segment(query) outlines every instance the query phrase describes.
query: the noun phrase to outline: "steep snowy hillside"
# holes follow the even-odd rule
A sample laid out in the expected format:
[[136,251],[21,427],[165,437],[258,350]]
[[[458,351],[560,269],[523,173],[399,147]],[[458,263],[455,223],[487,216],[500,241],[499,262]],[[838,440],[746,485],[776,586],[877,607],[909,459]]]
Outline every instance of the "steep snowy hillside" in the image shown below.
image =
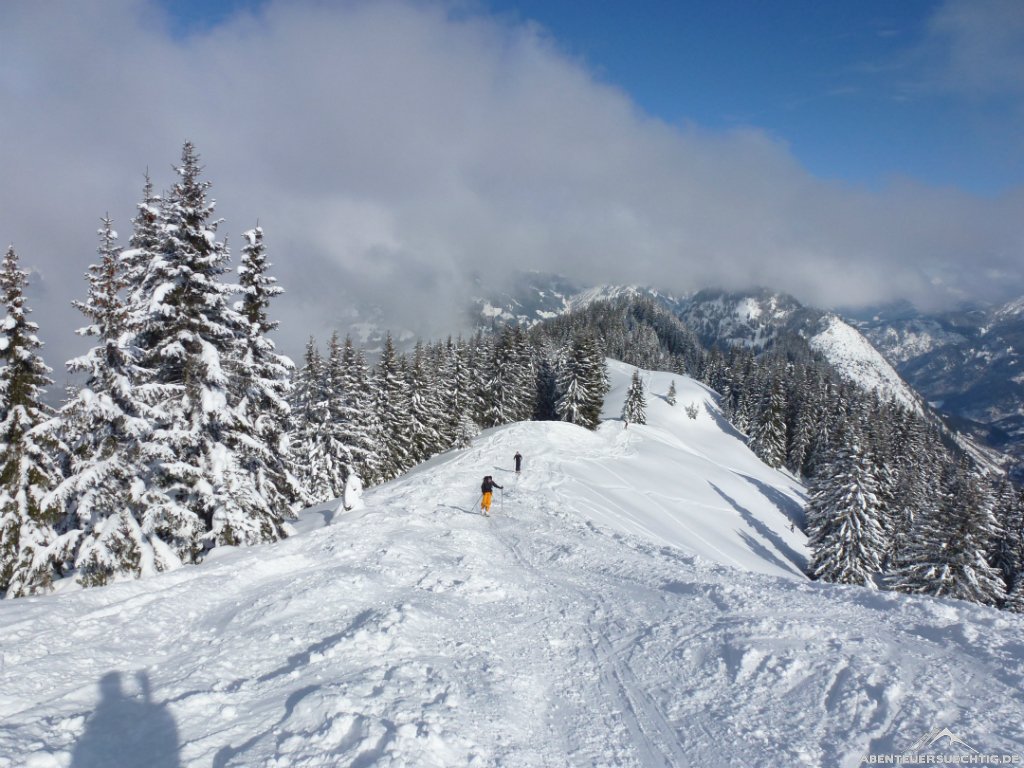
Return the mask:
[[[800,487],[795,481],[758,463],[719,415],[709,392],[683,377],[649,373],[649,426],[608,421],[596,433],[559,423],[516,424],[486,432],[468,449],[439,456],[398,480],[367,492],[365,509],[344,513],[329,505],[309,511],[298,524],[300,534],[275,545],[221,552],[203,565],[110,587],[0,603],[0,768],[134,765],[239,766],[584,766],[860,765],[863,758],[904,752],[944,728],[986,755],[1024,751],[1024,619],[977,606],[810,583],[800,572],[806,554],[799,529]],[[480,476],[491,473],[504,486],[489,520],[476,511]],[[615,364],[607,415],[617,415],[631,368]],[[674,377],[680,394],[675,408],[662,399]],[[509,468],[516,449],[526,457],[519,479]],[[928,748],[933,754],[954,746],[944,736]]]
[[810,347],[824,356],[840,374],[870,391],[875,391],[886,398],[892,398],[906,408],[921,412],[922,406],[920,399],[881,355],[859,331],[832,314],[823,319],[823,328],[808,339]]
[[800,305],[793,297],[764,290],[746,293],[728,293],[720,291],[703,291],[691,298],[679,316],[708,344],[725,344],[746,346],[759,351],[769,345],[797,336],[805,340],[812,349],[821,353],[841,376],[867,390],[879,392],[885,399],[893,398],[908,408],[920,410],[922,406],[920,399],[889,363],[860,332],[833,314]]

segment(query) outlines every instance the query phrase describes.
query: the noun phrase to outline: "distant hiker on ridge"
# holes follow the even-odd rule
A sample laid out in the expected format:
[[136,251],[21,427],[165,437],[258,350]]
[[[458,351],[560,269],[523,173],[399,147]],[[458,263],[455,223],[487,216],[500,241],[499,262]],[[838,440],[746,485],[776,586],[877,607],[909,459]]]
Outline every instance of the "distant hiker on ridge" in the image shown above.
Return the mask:
[[521,472],[522,459],[522,455],[517,451],[514,456],[515,466],[515,471],[517,475]]
[[490,516],[490,510],[492,498],[492,493],[494,488],[504,489],[495,483],[492,476],[489,475],[484,477],[481,488],[482,493],[481,504],[482,514],[485,516]]

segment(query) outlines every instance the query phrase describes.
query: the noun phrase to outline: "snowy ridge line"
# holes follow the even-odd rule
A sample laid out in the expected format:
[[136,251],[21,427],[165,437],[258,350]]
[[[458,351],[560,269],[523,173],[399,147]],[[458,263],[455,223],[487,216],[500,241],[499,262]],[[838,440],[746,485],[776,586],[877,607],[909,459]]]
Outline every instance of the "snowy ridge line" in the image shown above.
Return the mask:
[[[608,420],[594,432],[562,423],[519,423],[484,431],[469,448],[437,456],[400,478],[367,491],[359,512],[338,512],[336,502],[309,509],[295,525],[299,534],[274,544],[222,551],[202,565],[108,587],[0,603],[2,723],[0,727],[0,768],[75,768],[99,757],[139,762],[161,745],[184,766],[320,768],[325,765],[521,768],[596,765],[858,765],[865,754],[898,753],[943,726],[985,752],[1024,751],[1024,620],[976,605],[810,582],[795,561],[807,553],[801,532],[790,530],[791,505],[803,503],[799,482],[758,462],[740,437],[716,419],[707,389],[683,377],[651,372],[650,391],[662,393],[674,378],[680,393],[677,407],[651,397],[646,425]],[[503,484],[504,514],[487,521],[475,507],[484,473]],[[613,362],[606,417],[619,413],[633,368]],[[510,459],[517,449],[525,458],[523,474],[515,479]],[[707,402],[695,420],[685,415],[683,405]]]

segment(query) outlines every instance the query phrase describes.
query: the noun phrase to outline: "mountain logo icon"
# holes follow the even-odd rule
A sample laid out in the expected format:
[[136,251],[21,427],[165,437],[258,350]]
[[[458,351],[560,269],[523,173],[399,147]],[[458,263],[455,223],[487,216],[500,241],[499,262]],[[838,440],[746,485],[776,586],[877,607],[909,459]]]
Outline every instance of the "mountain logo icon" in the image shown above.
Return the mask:
[[920,751],[929,748],[944,738],[948,739],[946,746],[949,748],[955,746],[964,748],[976,754],[980,753],[947,728],[944,727],[930,732],[923,737],[907,751],[911,753]]

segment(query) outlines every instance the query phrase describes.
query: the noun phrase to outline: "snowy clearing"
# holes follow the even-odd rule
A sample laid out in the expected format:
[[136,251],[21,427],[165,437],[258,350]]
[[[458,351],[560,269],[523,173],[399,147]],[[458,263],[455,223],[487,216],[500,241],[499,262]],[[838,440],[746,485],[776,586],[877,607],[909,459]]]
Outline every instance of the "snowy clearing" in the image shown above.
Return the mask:
[[[561,423],[521,423],[487,431],[468,449],[438,456],[398,480],[364,493],[365,509],[339,515],[336,503],[309,510],[296,525],[299,535],[273,545],[220,552],[202,565],[112,587],[0,602],[0,768],[118,765],[257,766],[577,766],[859,765],[864,756],[899,753],[943,727],[985,754],[1024,752],[1024,618],[973,605],[810,583],[801,573],[805,558],[800,484],[758,462],[719,414],[709,391],[684,377],[648,372],[648,426],[608,421],[595,433]],[[632,368],[614,363],[606,416],[617,416]],[[478,515],[479,482],[488,473],[502,485],[490,519]],[[521,478],[510,471],[516,450],[526,457]],[[662,399],[674,378],[679,394],[675,408]],[[689,403],[701,406],[695,421],[684,414]]]

